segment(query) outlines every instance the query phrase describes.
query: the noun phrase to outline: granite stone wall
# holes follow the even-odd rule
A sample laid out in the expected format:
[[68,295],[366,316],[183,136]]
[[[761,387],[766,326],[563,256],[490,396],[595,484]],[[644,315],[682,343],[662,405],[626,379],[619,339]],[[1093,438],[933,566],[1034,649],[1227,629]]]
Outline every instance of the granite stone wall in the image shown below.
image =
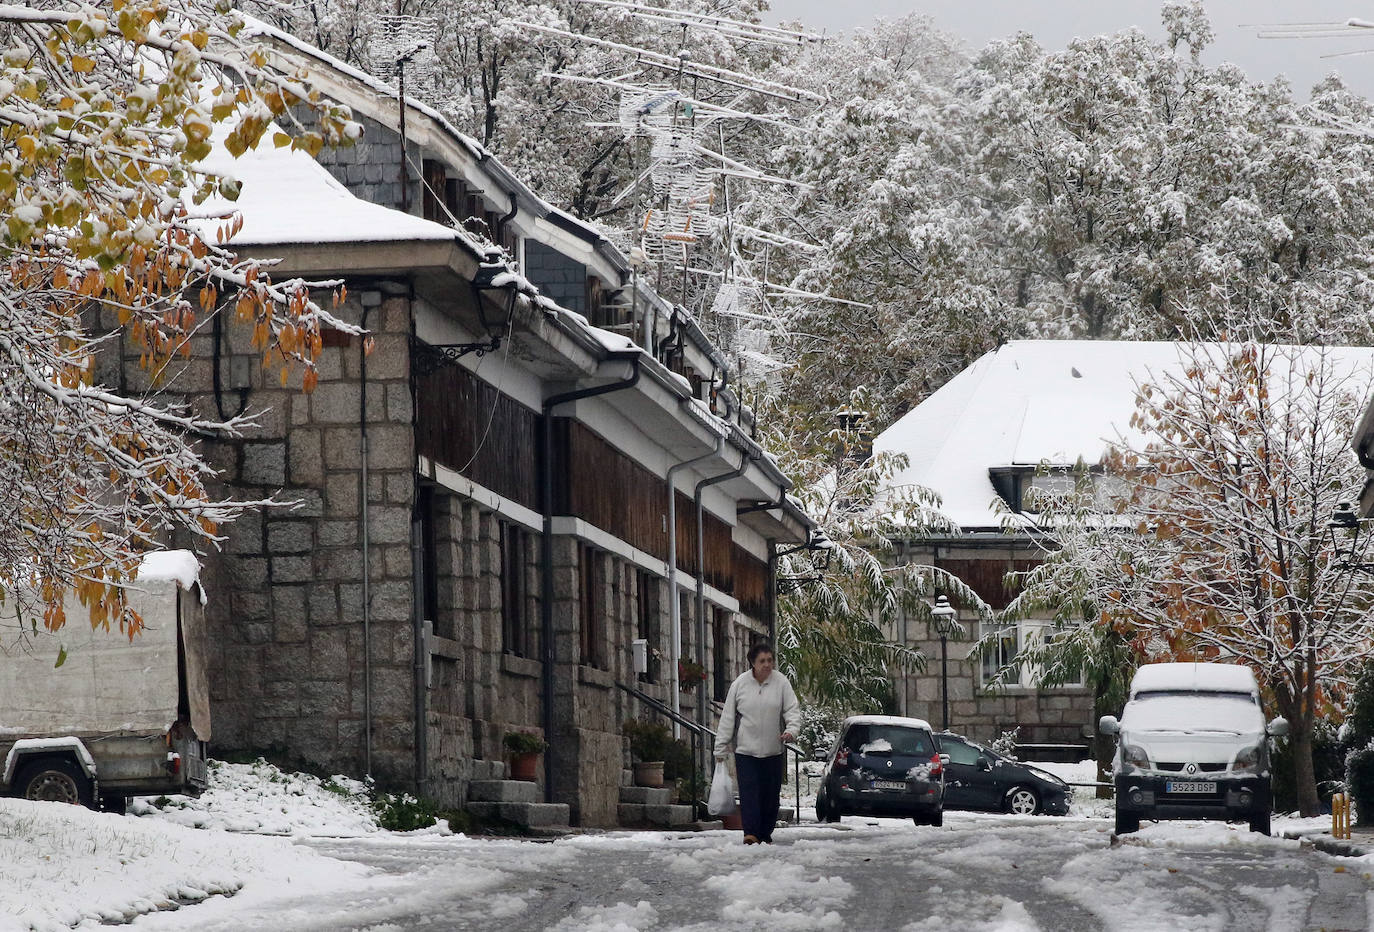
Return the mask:
[[[300,391],[300,370],[289,373],[284,387],[277,367],[265,368],[250,344],[250,329],[226,320],[218,336],[208,328],[192,340],[193,358],[168,372],[166,381],[200,413],[215,417],[249,413],[258,421],[238,439],[201,441],[203,454],[221,473],[210,494],[278,502],[222,528],[223,549],[202,555],[209,600],[207,615],[211,643],[210,684],[214,737],[212,753],[267,750],[320,769],[362,774],[366,767],[366,667],[371,666],[372,773],[383,782],[407,786],[414,777],[412,593],[409,533],[414,477],[407,352],[410,310],[403,286],[388,281],[355,285],[337,315],[374,331],[375,351],[364,361],[358,338],[332,338],[319,359],[320,381],[313,395]],[[366,497],[370,532],[370,638],[364,644],[361,426],[365,422],[370,450]],[[147,378],[136,358],[124,356],[119,377],[131,385]],[[368,374],[364,415],[363,366]]]

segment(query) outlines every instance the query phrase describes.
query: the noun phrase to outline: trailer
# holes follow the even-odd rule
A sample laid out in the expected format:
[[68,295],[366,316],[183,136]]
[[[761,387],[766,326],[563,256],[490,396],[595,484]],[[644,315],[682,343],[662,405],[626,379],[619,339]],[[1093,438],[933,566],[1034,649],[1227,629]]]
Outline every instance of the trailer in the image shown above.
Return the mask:
[[199,795],[207,784],[206,743],[211,737],[204,614],[205,594],[198,577],[199,563],[190,551],[158,551],[146,555],[129,590],[129,602],[142,616],[144,629],[131,640],[118,631],[93,630],[84,621],[86,612],[73,597],[65,608],[69,622],[56,634],[24,624],[9,600],[0,609],[0,793],[29,799],[57,801],[122,812],[130,796],[173,794]]

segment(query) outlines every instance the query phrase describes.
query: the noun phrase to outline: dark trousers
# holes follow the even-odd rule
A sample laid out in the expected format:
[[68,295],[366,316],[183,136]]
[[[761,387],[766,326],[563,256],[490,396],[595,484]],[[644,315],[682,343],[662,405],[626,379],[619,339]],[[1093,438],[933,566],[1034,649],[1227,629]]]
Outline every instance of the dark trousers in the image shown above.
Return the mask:
[[760,758],[735,753],[735,759],[742,830],[745,835],[753,835],[761,841],[770,841],[777,821],[781,788],[784,770],[783,754]]

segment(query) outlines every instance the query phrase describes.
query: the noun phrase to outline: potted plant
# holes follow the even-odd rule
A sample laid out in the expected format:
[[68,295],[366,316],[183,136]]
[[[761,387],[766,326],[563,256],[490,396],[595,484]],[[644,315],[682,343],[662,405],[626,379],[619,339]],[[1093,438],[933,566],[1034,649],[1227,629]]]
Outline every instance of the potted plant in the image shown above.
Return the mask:
[[704,666],[688,659],[680,659],[678,663],[678,670],[679,688],[684,691],[695,688],[697,684],[706,680],[707,672]]
[[539,756],[546,748],[547,744],[539,734],[528,731],[508,731],[503,738],[503,745],[511,756],[511,779],[531,782],[536,780],[537,761]]
[[635,785],[647,787],[662,787],[664,782],[664,761],[672,736],[666,725],[630,719],[624,723],[624,733],[630,742],[631,754],[635,759],[633,767]]

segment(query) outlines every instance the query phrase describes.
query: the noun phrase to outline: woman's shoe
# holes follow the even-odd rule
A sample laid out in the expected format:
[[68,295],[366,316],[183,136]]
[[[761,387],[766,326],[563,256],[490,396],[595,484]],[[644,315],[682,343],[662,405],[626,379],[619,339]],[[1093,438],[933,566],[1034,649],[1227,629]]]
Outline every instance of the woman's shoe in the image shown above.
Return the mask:
[[746,834],[743,839],[744,845],[753,845],[759,843],[759,839],[755,836],[750,834]]

